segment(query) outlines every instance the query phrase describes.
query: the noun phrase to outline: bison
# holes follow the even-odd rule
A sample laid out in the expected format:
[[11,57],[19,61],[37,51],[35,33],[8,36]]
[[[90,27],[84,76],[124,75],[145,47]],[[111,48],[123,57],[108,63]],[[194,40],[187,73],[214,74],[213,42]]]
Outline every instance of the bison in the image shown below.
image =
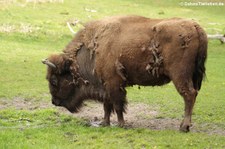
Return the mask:
[[104,106],[104,117],[102,125],[110,125],[110,116],[112,112],[116,112],[119,126],[124,126],[124,120],[123,113],[125,112],[127,103],[126,96],[126,91],[125,87],[134,85],[149,86],[160,86],[168,83],[172,81],[176,88],[179,94],[183,97],[185,105],[184,112],[184,118],[180,126],[180,131],[188,132],[191,125],[191,118],[194,104],[203,79],[205,75],[205,62],[207,55],[207,37],[203,29],[194,21],[180,18],[162,19],[154,19],[138,16],[116,16],[107,18],[100,20],[92,21],[85,24],[83,29],[77,32],[74,38],[66,47],[61,54],[55,54],[44,60],[41,61],[48,66],[47,73],[47,79],[49,82],[49,87],[52,98],[52,103],[57,106],[62,106],[66,108],[71,112],[77,112],[85,100],[90,99],[96,100],[102,102]]

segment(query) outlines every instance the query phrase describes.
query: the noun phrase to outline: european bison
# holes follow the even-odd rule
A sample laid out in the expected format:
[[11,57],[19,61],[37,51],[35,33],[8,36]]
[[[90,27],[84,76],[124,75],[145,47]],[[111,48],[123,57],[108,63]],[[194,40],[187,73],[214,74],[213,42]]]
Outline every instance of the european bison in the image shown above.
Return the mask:
[[118,119],[118,125],[123,127],[124,123],[123,113],[127,104],[125,87],[134,85],[153,86],[160,86],[168,83],[172,80],[179,94],[184,98],[185,108],[184,118],[180,126],[180,131],[188,132],[191,125],[191,117],[193,108],[197,94],[201,87],[202,80],[205,74],[205,68],[204,64],[207,56],[207,37],[204,31],[195,21],[177,18],[167,19],[152,19],[139,16],[118,16],[90,22],[86,24],[84,29],[81,29],[63,51],[63,53],[57,55],[53,55],[41,62],[48,65],[47,79],[49,82],[49,87],[52,98],[52,103],[57,106],[62,106],[66,108],[71,112],[77,112],[81,106],[84,100],[91,99],[97,100],[103,102],[104,106],[104,116],[103,125],[110,125],[110,118],[111,112],[116,111]]

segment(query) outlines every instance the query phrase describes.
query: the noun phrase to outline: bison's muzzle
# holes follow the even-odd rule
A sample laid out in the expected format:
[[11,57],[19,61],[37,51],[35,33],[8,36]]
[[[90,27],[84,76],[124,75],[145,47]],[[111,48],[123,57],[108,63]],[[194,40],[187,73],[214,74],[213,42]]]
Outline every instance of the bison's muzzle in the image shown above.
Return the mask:
[[54,104],[56,106],[63,106],[61,101],[55,98],[52,98],[52,104]]
[[77,108],[75,107],[70,106],[68,107],[65,103],[58,99],[54,98],[52,98],[52,104],[56,106],[65,107],[69,112],[73,113],[78,112]]

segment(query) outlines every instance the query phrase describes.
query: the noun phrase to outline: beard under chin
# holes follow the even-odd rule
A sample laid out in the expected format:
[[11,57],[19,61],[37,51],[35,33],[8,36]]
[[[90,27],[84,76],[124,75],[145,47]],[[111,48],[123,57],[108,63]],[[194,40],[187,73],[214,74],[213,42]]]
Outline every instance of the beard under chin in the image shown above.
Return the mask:
[[77,113],[79,111],[75,108],[65,108],[71,113]]
[[83,105],[83,101],[82,100],[78,101],[73,101],[75,100],[72,101],[66,105],[62,107],[65,107],[68,111],[72,113],[76,113],[80,111],[79,110],[82,106]]

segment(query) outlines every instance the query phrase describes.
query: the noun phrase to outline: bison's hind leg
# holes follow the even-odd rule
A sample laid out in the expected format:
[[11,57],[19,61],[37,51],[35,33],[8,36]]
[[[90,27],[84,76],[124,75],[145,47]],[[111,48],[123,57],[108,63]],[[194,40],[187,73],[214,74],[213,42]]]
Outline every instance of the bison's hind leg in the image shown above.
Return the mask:
[[180,131],[184,132],[188,132],[190,130],[191,124],[191,118],[193,109],[197,94],[197,90],[194,89],[193,83],[191,77],[187,77],[186,75],[175,75],[177,76],[172,79],[175,86],[177,90],[180,94],[183,97],[185,106],[184,111],[184,118],[180,126]]
[[197,92],[194,88],[190,87],[192,88],[187,89],[189,90],[187,92],[187,90],[183,92],[185,93],[180,94],[183,96],[185,105],[184,118],[180,126],[180,130],[184,132],[186,132],[190,131],[191,122],[191,118],[192,114],[195,101],[196,100]]

